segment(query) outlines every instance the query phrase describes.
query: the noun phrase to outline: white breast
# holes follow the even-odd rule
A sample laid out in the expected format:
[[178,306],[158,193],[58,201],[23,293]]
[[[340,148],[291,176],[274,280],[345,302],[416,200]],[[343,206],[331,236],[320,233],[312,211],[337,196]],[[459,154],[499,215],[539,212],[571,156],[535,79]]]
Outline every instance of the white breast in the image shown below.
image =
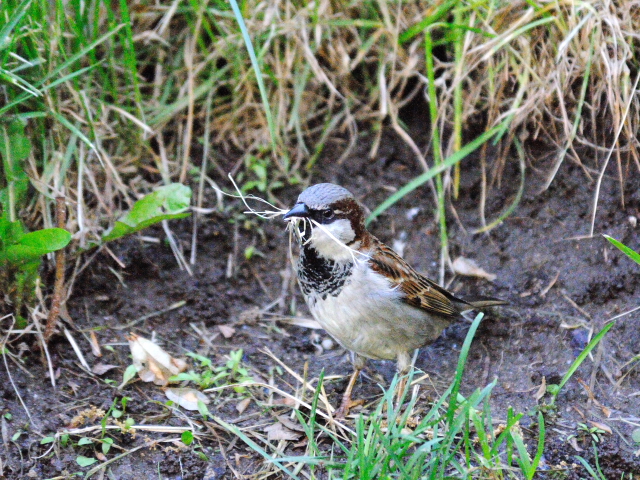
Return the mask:
[[408,352],[423,345],[439,335],[442,330],[434,331],[432,321],[426,313],[401,301],[401,292],[393,288],[386,278],[370,269],[368,262],[358,261],[354,267],[351,275],[337,296],[327,295],[325,299],[311,294],[306,300],[313,315],[323,328],[329,333],[344,347],[366,357],[374,359],[395,359],[399,354]]

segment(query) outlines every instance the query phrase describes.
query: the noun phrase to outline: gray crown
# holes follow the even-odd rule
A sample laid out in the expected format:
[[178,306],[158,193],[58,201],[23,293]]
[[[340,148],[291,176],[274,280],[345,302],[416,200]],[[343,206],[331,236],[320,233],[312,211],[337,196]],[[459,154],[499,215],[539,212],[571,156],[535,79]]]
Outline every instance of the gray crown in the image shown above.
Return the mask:
[[298,197],[297,202],[306,204],[311,209],[315,210],[325,208],[337,201],[347,198],[353,198],[353,195],[346,189],[337,185],[329,183],[321,183],[312,186],[303,191]]

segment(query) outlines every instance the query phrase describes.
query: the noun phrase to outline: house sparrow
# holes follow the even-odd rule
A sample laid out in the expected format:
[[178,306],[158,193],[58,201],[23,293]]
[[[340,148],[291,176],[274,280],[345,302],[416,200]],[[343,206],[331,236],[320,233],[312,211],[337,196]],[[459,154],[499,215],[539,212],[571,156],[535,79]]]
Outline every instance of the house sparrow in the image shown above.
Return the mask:
[[449,324],[461,318],[461,313],[474,308],[505,304],[497,299],[466,303],[413,269],[393,250],[381,242],[365,229],[365,211],[349,191],[342,187],[328,183],[321,183],[308,188],[301,193],[294,207],[285,214],[300,244],[300,254],[297,266],[298,281],[310,311],[319,324],[343,347],[352,352],[354,369],[336,416],[343,419],[351,405],[351,391],[367,359],[396,359],[398,372],[403,375],[409,372],[412,351],[433,342]]

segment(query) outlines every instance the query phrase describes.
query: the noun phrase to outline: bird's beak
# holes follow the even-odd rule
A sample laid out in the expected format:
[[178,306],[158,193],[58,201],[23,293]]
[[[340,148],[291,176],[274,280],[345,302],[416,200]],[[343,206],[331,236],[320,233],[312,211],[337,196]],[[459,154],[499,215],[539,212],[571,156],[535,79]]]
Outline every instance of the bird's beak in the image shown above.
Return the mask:
[[297,203],[294,207],[283,216],[285,220],[293,217],[298,218],[305,218],[309,217],[310,211],[305,203]]

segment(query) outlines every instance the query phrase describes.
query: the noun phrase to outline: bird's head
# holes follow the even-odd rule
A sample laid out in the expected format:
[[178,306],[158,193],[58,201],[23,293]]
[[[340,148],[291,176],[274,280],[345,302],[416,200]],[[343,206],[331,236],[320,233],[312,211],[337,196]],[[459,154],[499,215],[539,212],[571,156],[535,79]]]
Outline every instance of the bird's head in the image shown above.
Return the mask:
[[308,188],[300,194],[294,207],[284,215],[284,219],[297,225],[302,241],[313,248],[322,256],[333,261],[347,261],[353,258],[352,250],[356,250],[362,246],[367,234],[364,223],[365,219],[364,209],[350,192],[344,188],[330,183],[321,183]]

